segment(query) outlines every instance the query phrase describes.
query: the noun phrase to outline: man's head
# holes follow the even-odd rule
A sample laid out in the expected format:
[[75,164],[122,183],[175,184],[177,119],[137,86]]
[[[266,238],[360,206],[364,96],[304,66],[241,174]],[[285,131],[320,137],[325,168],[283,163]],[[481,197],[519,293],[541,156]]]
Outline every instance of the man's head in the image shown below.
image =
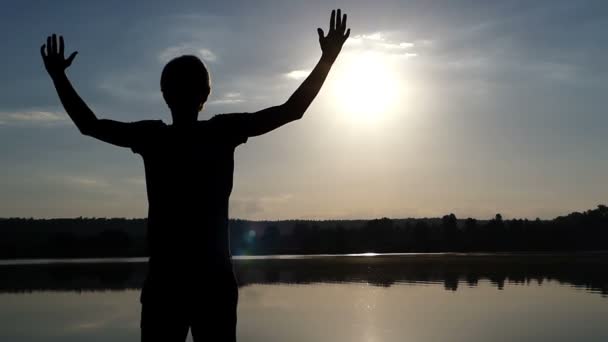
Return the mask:
[[207,100],[210,93],[210,79],[208,71],[204,64],[198,57],[191,55],[183,55],[172,60],[167,63],[162,72],[160,84],[164,99],[174,115],[186,114],[200,111]]

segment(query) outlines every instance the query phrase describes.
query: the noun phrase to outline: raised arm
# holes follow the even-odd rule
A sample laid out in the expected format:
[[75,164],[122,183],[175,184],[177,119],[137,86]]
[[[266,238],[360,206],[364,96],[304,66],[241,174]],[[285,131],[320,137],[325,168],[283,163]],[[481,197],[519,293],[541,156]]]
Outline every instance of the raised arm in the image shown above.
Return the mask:
[[332,66],[339,54],[343,45],[350,34],[350,29],[346,29],[347,16],[338,9],[337,14],[334,9],[331,14],[329,33],[325,36],[321,28],[317,28],[322,54],[320,60],[307,78],[284,104],[278,106],[272,107],[247,115],[246,129],[249,136],[256,136],[266,133],[292,121],[300,119],[308,108],[320,90]]
[[47,43],[41,46],[41,53],[45,67],[51,78],[61,102],[70,117],[82,134],[94,137],[103,141],[120,146],[129,147],[133,138],[130,132],[128,123],[99,119],[81,98],[73,87],[66,74],[65,71],[72,63],[78,52],[74,52],[66,59],[64,56],[64,41],[61,35],[57,41],[57,37],[54,33],[52,36],[47,37]]

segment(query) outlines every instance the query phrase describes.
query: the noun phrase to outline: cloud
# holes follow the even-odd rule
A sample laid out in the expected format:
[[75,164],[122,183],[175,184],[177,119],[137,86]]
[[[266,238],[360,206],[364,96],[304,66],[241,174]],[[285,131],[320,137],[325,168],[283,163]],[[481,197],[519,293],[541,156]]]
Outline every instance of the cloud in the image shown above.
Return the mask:
[[83,188],[107,188],[109,185],[107,181],[100,179],[78,176],[64,176],[63,181],[68,184]]
[[51,111],[31,110],[25,110],[27,111],[4,112],[0,112],[0,124],[4,125],[11,124],[51,124],[58,123],[62,122],[66,120],[67,115]]
[[536,72],[536,74],[544,77],[550,81],[563,82],[575,82],[579,79],[580,69],[577,65],[561,63],[549,62],[538,62],[540,63],[533,64],[531,70],[532,72]]
[[268,213],[279,211],[287,205],[294,197],[292,194],[278,194],[273,196],[251,197],[238,197],[231,198],[230,206],[233,213],[232,216],[236,217],[254,219],[264,219],[271,217]]
[[144,177],[137,177],[133,178],[129,178],[125,179],[125,182],[131,184],[139,186],[147,184],[146,183],[146,181]]
[[525,79],[525,85],[531,85],[535,83],[544,84],[549,83],[554,84],[559,83],[563,85],[579,85],[590,80],[589,76],[584,74],[584,67],[571,60],[564,58],[555,58],[549,57],[543,58],[535,57],[531,58],[529,54],[515,43],[508,44],[503,40],[499,44],[485,39],[483,44],[464,43],[462,48],[452,48],[451,42],[440,41],[434,43],[434,50],[426,55],[427,67],[439,72],[435,74],[449,80],[470,81],[479,82],[486,90],[497,84],[520,84]]
[[242,98],[240,93],[236,92],[229,92],[224,94],[224,95],[217,99],[210,100],[208,103],[211,104],[231,104],[244,102],[244,99]]
[[298,80],[302,79],[306,77],[310,74],[311,71],[309,70],[294,70],[285,74],[286,77],[291,79]]
[[145,188],[145,178],[141,177],[113,178],[108,178],[104,176],[89,174],[57,174],[46,176],[49,182],[65,188],[87,196],[91,195],[107,198],[121,198],[125,200],[129,200],[135,198],[139,198]]
[[185,43],[178,45],[169,47],[161,51],[158,56],[159,61],[165,63],[176,57],[188,54],[197,56],[201,58],[206,62],[215,62],[218,60],[217,55],[210,50],[206,48],[201,47],[196,43]]
[[116,99],[131,103],[147,104],[152,103],[156,104],[161,99],[159,82],[160,76],[149,71],[137,70],[123,70],[114,72],[108,73],[100,80],[98,87],[100,90]]
[[[374,33],[358,35],[351,38],[345,43],[345,49],[358,51],[368,51],[379,52],[390,55],[394,55],[409,58],[416,57],[417,53],[412,50],[418,45],[414,42],[400,41],[396,41],[389,38],[389,35],[383,32],[374,32]],[[427,44],[427,40],[421,41],[423,46]]]

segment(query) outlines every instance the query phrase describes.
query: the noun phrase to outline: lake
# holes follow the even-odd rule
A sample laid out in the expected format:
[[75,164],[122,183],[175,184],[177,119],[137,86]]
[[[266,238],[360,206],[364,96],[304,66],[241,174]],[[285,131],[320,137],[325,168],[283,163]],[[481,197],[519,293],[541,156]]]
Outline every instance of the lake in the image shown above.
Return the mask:
[[[535,341],[608,341],[608,253],[581,253],[576,254],[441,254],[247,257],[235,258],[235,268],[239,282],[238,336],[240,342],[285,341],[359,341],[364,342],[441,341]],[[0,262],[0,341],[12,342],[37,341],[139,341],[139,290],[146,273],[146,259],[108,259],[104,260],[68,260],[8,261]]]

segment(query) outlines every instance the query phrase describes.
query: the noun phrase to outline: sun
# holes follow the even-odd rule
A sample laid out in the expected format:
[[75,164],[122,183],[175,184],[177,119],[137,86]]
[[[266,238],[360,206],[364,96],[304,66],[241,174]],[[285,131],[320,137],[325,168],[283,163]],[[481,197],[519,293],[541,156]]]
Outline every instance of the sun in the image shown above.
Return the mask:
[[358,121],[367,122],[379,121],[383,119],[399,105],[404,93],[404,86],[394,61],[387,56],[377,52],[365,52],[365,53],[345,55],[333,78],[335,80],[331,86],[332,100],[339,111]]

